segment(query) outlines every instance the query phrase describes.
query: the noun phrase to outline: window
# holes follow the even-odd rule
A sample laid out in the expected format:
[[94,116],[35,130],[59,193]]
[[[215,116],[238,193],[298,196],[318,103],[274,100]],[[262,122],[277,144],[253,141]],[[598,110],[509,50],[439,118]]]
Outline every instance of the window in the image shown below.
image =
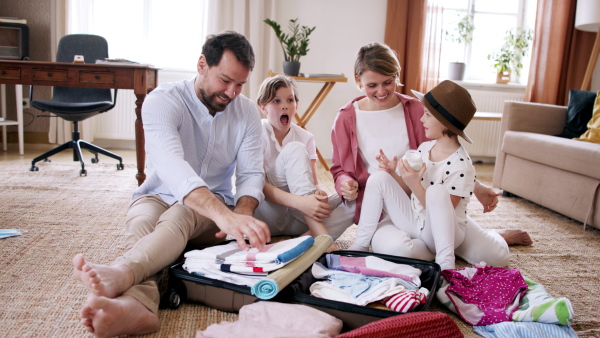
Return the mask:
[[[442,79],[447,78],[448,69],[447,65],[451,62],[466,62],[464,81],[473,82],[494,83],[496,79],[496,71],[493,67],[493,60],[488,60],[488,56],[501,48],[504,42],[504,37],[508,30],[520,28],[527,29],[533,29],[535,25],[536,8],[537,4],[535,0],[505,0],[501,1],[479,0],[445,0],[443,4],[443,24],[444,30],[450,30],[466,15],[472,15],[474,27],[472,43],[459,45],[443,38],[440,75]],[[527,84],[532,43],[530,43],[528,54],[522,59],[523,67],[519,76],[513,75],[513,79],[522,84]]]
[[162,69],[181,70],[194,70],[206,35],[206,17],[208,1],[202,0],[80,0],[70,0],[68,6],[68,34],[80,33],[100,35],[107,39],[109,46],[109,54],[111,58],[121,58],[151,64]]

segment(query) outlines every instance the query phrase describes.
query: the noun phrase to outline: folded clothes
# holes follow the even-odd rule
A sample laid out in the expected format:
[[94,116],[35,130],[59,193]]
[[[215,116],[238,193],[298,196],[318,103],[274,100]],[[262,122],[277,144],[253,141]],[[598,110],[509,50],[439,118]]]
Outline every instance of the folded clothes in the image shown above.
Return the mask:
[[326,281],[321,281],[313,283],[310,288],[311,295],[320,298],[354,304],[363,306],[370,303],[375,302],[407,290],[405,286],[401,284],[399,279],[391,277],[375,277],[342,271],[328,269],[321,264],[317,262],[313,264],[312,271],[314,277],[318,279],[329,279]]
[[426,288],[421,288],[418,290],[410,290],[404,291],[383,300],[382,301],[387,307],[397,312],[404,313],[410,312],[419,305],[426,303],[429,292]]
[[226,272],[221,271],[217,265],[206,265],[204,266],[200,266],[193,268],[187,271],[193,274],[197,274],[207,278],[228,282],[229,283],[251,287],[260,281],[267,274],[255,275],[248,275]]
[[384,277],[392,277],[399,278],[412,283],[418,288],[421,284],[420,280],[421,270],[412,266],[404,264],[394,263],[375,256],[357,257],[351,257],[334,254],[329,254],[326,256],[328,267],[331,269],[363,274],[367,276]]
[[274,302],[266,302],[260,301],[242,307],[239,312],[239,319],[235,322],[222,321],[221,323],[209,325],[204,331],[198,331],[196,337],[234,338],[241,337],[249,338],[254,337],[266,338],[273,337],[281,338],[302,337],[312,337],[319,338],[334,337],[340,333],[343,325],[342,321],[324,312],[305,305],[293,304],[286,304]]
[[266,245],[260,250],[256,248],[252,248],[247,251],[243,250],[238,247],[237,242],[233,241],[227,244],[210,247],[200,250],[194,250],[186,252],[184,256],[186,260],[184,268],[189,271],[196,269],[207,264],[219,264],[221,271],[251,274],[249,273],[262,273],[276,270],[284,266],[299,256],[314,244],[314,239],[310,236],[302,236],[300,237]]

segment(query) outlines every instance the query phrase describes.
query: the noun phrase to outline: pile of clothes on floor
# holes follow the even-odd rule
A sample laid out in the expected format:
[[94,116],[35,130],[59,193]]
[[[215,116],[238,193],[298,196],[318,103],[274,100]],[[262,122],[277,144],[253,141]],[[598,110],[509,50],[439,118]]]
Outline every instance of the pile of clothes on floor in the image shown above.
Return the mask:
[[325,299],[363,306],[375,303],[382,303],[390,310],[402,313],[408,312],[421,304],[425,304],[429,295],[429,290],[421,286],[420,276],[423,271],[410,265],[391,262],[375,256],[356,257],[333,254],[326,254],[327,267],[317,261],[313,264],[311,272],[318,281],[310,285],[310,292],[312,296]]
[[185,261],[182,267],[190,273],[239,285],[251,287],[270,273],[283,267],[288,264],[308,250],[314,243],[314,238],[310,236],[303,236],[266,245],[262,249],[252,248],[247,251],[239,248],[236,241],[199,250],[188,251],[184,255]]
[[529,279],[523,277],[518,269],[488,266],[484,262],[462,269],[450,269],[442,271],[443,283],[437,294],[437,298],[448,308],[474,327],[475,332],[485,337],[578,337],[570,326],[573,321],[574,313],[570,302],[566,297],[554,298],[550,296],[543,286]]

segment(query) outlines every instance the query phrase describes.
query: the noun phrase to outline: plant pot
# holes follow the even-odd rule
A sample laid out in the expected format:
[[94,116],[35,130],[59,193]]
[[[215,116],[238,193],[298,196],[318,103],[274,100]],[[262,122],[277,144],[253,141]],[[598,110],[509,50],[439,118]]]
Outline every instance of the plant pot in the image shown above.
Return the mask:
[[510,82],[511,74],[511,70],[507,70],[503,72],[498,72],[497,75],[496,83],[501,84],[506,84]]
[[461,81],[464,79],[464,75],[466,66],[466,64],[461,62],[451,62],[449,63],[448,72],[448,79],[450,80]]
[[285,75],[292,76],[299,76],[300,62],[290,61],[284,61],[283,64],[283,70]]

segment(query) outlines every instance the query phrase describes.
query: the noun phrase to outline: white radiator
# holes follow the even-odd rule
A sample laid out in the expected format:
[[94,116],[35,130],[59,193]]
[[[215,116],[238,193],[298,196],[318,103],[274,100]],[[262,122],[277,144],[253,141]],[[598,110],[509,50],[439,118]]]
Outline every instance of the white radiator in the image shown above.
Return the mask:
[[[118,90],[117,103],[113,110],[95,117],[94,136],[95,139],[109,140],[120,140],[131,141],[135,140],[135,121],[136,117],[135,110],[135,104],[136,98],[132,90]],[[173,82],[191,78],[196,73],[193,71],[159,70],[158,75],[158,83]],[[113,141],[112,145],[116,144]]]
[[[472,145],[464,141],[461,142],[474,161],[490,162],[494,161],[499,143],[501,125],[501,121],[479,120],[476,119],[471,121],[465,131],[468,136],[473,140]],[[492,86],[488,89],[470,89],[468,85],[465,85],[469,91],[477,108],[477,112],[495,112],[502,113],[504,108],[504,101],[508,100],[523,101],[525,94],[525,89],[520,87],[518,91],[514,89],[507,91],[506,85],[499,86]]]

